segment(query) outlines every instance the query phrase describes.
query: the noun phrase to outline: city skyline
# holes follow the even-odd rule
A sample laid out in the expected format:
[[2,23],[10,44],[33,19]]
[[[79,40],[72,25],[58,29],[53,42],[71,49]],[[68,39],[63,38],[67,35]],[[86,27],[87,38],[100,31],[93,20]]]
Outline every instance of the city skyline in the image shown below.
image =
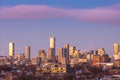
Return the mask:
[[114,42],[120,44],[120,36],[119,38],[120,30],[120,8],[120,1],[118,0],[105,0],[107,1],[102,0],[98,1],[98,0],[93,1],[87,0],[74,0],[76,1],[70,0],[65,0],[67,1],[61,0],[56,0],[58,1],[53,0],[49,1],[37,0],[19,0],[21,1],[14,0],[16,1],[8,0],[0,0],[0,54],[3,55],[8,55],[8,48],[9,42],[14,42],[15,44],[15,54],[22,53],[26,52],[25,51],[24,47],[28,45],[31,47],[31,54],[32,56],[36,56],[38,54],[38,50],[42,49],[47,51],[49,47],[49,38],[52,36],[56,37],[56,52],[58,52],[58,48],[64,47],[64,44],[67,43],[70,45],[74,46],[78,49],[85,51],[86,50],[97,50],[100,48],[104,48],[106,53],[111,55],[114,54],[113,46]]
[[[63,46],[61,47],[56,47],[58,48],[55,47],[56,43],[56,37],[52,37],[54,36],[50,37],[49,44],[49,45],[48,49],[40,49],[36,51],[45,50],[46,54],[49,54],[49,49],[53,49],[56,50],[52,52],[54,53],[55,51],[55,55],[59,55],[59,49],[64,48],[66,44],[67,45],[70,45],[69,50],[70,51],[72,50],[70,49],[76,50],[77,49],[83,52],[84,53],[91,51],[91,50],[98,51],[98,54],[103,54],[101,55],[106,54],[111,55],[118,54],[119,50],[119,44],[118,43],[114,43],[113,46],[113,53],[110,54],[106,52],[106,51],[103,46],[103,48],[94,49],[90,49],[82,50],[78,48],[75,46],[71,45],[68,43],[63,44]],[[11,56],[9,57],[13,56],[17,56],[19,53],[23,53],[27,58],[30,58],[30,55],[32,55],[32,57],[38,56],[38,53],[34,54],[31,53],[31,46],[25,46],[27,45],[24,46],[25,48],[23,52],[18,52],[17,49],[19,48],[15,47],[15,43],[13,42],[9,42],[8,48],[9,46],[7,55],[5,54],[0,54],[2,56]],[[73,51],[71,52],[69,52],[69,54],[74,53]],[[18,53],[16,53],[17,50]],[[116,50],[117,52],[118,53],[115,52]],[[101,51],[102,49],[102,53]]]

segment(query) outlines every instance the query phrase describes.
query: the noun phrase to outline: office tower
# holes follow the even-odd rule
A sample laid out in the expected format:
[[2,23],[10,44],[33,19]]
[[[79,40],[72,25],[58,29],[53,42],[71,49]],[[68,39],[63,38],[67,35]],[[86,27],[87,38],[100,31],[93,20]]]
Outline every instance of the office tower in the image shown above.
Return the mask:
[[87,61],[89,64],[90,66],[92,63],[93,57],[93,53],[91,53],[91,51],[87,53],[86,56]]
[[69,55],[69,44],[64,44],[64,57],[66,57],[66,59]]
[[25,60],[25,54],[23,53],[18,53],[18,57],[17,55],[18,61],[23,60]]
[[54,48],[55,50],[55,37],[50,37],[50,48]]
[[15,53],[15,44],[12,42],[10,42],[9,45],[9,57],[14,57]]
[[46,62],[46,55],[45,50],[39,50],[38,53],[38,58],[41,58],[41,62],[43,63]]
[[38,57],[42,59],[45,59],[46,57],[46,55],[45,50],[39,50],[38,53]]
[[100,48],[99,50],[98,48],[98,55],[102,56],[106,53],[105,52],[104,48]]
[[58,57],[61,57],[62,59],[63,55],[63,48],[59,48],[58,55]]
[[63,55],[63,48],[59,48],[58,53],[58,62],[62,64],[66,64],[66,59]]
[[48,51],[48,56],[47,54],[48,60],[50,60],[54,61],[55,57],[55,49],[53,48],[49,48]]
[[56,48],[55,43],[55,37],[50,37],[50,48],[48,50],[48,59],[54,61],[55,59],[55,46]]
[[79,58],[79,50],[75,50],[72,57],[77,58]]
[[58,53],[58,62],[62,63],[61,62],[63,57],[63,48],[59,48]]
[[96,63],[101,63],[100,59],[101,61],[101,57],[98,55],[93,55],[92,65],[94,66],[98,66],[100,65]]
[[93,55],[96,55],[96,51],[95,50],[91,50],[86,54],[86,58],[91,61],[93,59]]
[[94,50],[93,53],[94,55],[98,55],[98,50]]
[[66,57],[66,62],[68,65],[69,61],[69,44],[64,44],[64,57]]
[[44,57],[45,55],[45,50],[39,50],[38,53],[38,57]]
[[17,59],[18,57],[18,61],[22,60],[21,59],[21,53],[19,53]]
[[119,44],[115,43],[114,44],[114,54],[117,55],[119,51]]
[[30,60],[31,53],[31,49],[30,46],[26,46],[25,49],[25,58]]
[[73,55],[73,54],[76,49],[76,47],[72,46],[70,46],[69,49],[69,55]]
[[51,55],[52,50],[51,52],[51,48],[48,49],[47,58],[49,60],[51,60],[52,56]]

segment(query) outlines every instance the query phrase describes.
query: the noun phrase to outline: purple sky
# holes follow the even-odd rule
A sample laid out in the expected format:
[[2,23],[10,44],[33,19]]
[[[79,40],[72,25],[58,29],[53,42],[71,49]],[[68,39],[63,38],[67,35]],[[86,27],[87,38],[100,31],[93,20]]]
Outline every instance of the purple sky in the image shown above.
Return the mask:
[[32,47],[32,56],[36,56],[38,53],[38,49],[43,49],[47,50],[49,47],[49,40],[50,36],[55,36],[57,39],[57,48],[62,47],[66,43],[68,43],[77,47],[77,49],[84,50],[89,50],[93,49],[96,50],[99,48],[105,48],[107,54],[113,54],[113,44],[115,43],[119,43],[120,45],[120,35],[119,37],[120,31],[120,2],[119,0],[113,1],[115,0],[109,0],[109,2],[104,2],[103,0],[99,1],[95,0],[97,2],[86,0],[82,1],[76,0],[73,4],[73,0],[69,0],[63,1],[64,0],[58,1],[51,0],[51,2],[45,2],[41,0],[37,2],[37,0],[35,2],[31,0],[27,1],[29,0],[23,1],[25,0],[17,1],[1,0],[0,11],[0,51],[1,55],[8,55],[8,43],[11,41],[15,43],[16,47],[16,54],[25,52],[25,46],[28,45]]

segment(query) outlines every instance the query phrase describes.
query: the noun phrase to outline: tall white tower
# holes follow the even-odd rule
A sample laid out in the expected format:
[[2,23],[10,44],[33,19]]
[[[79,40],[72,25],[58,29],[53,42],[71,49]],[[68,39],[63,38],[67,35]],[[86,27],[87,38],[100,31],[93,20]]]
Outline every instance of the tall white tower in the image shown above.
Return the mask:
[[55,37],[50,37],[50,48],[54,48],[55,50]]
[[56,48],[55,43],[55,37],[50,37],[50,48],[48,50],[48,56],[49,60],[55,61],[55,46]]
[[15,44],[12,42],[10,42],[9,45],[9,57],[14,57],[15,53]]

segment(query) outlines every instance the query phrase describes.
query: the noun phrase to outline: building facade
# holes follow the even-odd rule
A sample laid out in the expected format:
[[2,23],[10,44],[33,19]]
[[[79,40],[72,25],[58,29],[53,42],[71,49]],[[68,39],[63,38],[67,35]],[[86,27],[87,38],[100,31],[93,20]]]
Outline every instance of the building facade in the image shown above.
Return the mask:
[[64,57],[66,58],[66,62],[68,65],[69,61],[69,44],[64,44]]
[[71,59],[73,54],[74,54],[74,53],[76,49],[76,47],[72,46],[70,46],[69,49],[69,59]]
[[15,53],[15,44],[12,42],[10,42],[9,45],[9,57],[14,57]]
[[25,58],[30,60],[31,53],[31,49],[30,46],[26,46],[25,49]]
[[119,51],[119,44],[118,43],[114,43],[114,54],[116,54],[117,55]]
[[55,37],[50,37],[50,48],[54,48],[54,50],[56,46],[55,45],[55,41],[56,41]]
[[55,37],[50,37],[50,48],[48,50],[48,60],[50,60],[54,61],[55,59],[55,53],[56,49],[55,51],[56,47],[56,41]]
[[99,50],[98,48],[98,55],[103,56],[105,53],[105,49],[104,48],[100,48]]

